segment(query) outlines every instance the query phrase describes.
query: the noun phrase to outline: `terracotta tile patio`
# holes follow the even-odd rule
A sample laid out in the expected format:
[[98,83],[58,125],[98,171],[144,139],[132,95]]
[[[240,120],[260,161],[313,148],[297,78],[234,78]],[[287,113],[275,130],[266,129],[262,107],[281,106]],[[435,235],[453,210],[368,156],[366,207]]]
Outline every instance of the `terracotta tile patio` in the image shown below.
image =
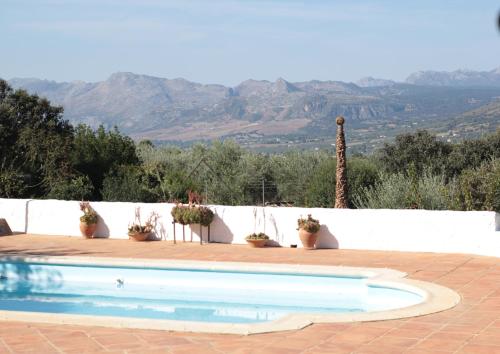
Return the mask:
[[138,243],[126,240],[110,240],[106,239],[88,240],[71,237],[18,235],[0,238],[0,255],[12,254],[117,257],[125,257],[255,262],[386,267],[408,272],[410,278],[435,282],[453,289],[460,293],[463,299],[461,303],[453,309],[439,313],[410,319],[346,324],[314,324],[302,330],[247,336],[202,334],[158,331],[10,322],[0,321],[0,353],[170,353],[174,354],[213,353],[230,353],[237,354],[260,353],[286,354],[303,353],[311,354],[328,353],[408,353],[416,354],[439,353],[480,353],[491,354],[500,353],[500,258],[465,255],[341,250],[321,250],[307,251],[300,249],[277,248],[251,249],[246,246],[214,244],[179,243],[161,242]]

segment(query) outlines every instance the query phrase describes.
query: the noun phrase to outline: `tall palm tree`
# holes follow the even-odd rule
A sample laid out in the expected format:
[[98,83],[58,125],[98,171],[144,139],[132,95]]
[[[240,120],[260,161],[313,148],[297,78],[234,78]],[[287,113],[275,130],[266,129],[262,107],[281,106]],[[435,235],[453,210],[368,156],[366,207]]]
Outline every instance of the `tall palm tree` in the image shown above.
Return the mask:
[[348,208],[348,188],[346,170],[346,153],[345,138],[344,134],[343,125],[345,121],[344,117],[338,116],[336,119],[337,128],[336,143],[336,156],[337,160],[336,167],[336,191],[335,208]]

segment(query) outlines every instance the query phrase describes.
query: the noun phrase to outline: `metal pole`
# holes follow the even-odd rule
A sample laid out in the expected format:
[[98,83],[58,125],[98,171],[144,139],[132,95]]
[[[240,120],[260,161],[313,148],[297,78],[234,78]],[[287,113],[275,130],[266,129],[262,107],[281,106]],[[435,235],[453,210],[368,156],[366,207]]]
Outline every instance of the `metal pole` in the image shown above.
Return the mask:
[[264,177],[262,180],[262,205],[264,208],[265,204],[265,186]]
[[209,204],[208,199],[208,188],[206,178],[205,181],[205,200],[206,198],[205,203],[208,204]]

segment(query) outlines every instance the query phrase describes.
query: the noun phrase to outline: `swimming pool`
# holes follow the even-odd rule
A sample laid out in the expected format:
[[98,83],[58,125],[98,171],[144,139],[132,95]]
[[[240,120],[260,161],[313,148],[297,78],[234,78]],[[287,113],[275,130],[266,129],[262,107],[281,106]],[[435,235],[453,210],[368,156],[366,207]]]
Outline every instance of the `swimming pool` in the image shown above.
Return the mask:
[[44,261],[33,259],[3,259],[0,263],[0,318],[5,318],[14,313],[27,317],[58,318],[62,321],[73,323],[75,319],[85,319],[102,324],[109,321],[126,326],[150,322],[150,327],[199,328],[222,328],[221,332],[242,332],[247,333],[278,324],[299,327],[329,317],[354,318],[361,315],[380,314],[421,305],[429,300],[430,292],[408,283],[382,280],[401,277],[401,273],[389,270],[365,270],[327,267],[196,262],[158,262],[150,261],[139,263],[128,260],[63,259],[56,257]]

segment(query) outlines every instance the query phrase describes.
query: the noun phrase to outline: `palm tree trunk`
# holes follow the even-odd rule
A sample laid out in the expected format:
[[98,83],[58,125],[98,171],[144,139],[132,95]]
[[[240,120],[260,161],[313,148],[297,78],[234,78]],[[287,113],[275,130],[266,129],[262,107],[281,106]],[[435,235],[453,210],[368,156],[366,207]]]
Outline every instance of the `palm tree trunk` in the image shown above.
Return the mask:
[[346,170],[346,151],[344,131],[343,129],[344,119],[342,116],[336,118],[337,127],[336,144],[336,156],[337,160],[336,167],[336,191],[335,208],[348,208],[348,188]]

